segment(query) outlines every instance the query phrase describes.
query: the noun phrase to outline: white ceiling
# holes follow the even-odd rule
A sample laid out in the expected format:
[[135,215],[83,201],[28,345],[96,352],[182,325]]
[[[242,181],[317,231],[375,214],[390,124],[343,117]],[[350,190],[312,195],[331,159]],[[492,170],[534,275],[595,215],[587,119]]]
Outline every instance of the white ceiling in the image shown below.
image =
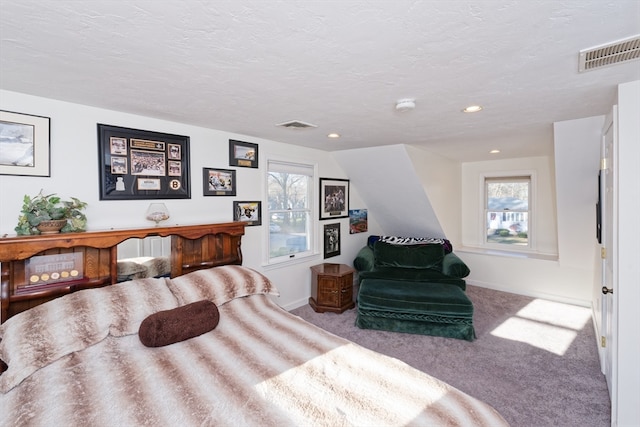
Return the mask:
[[[20,92],[332,151],[400,143],[415,145],[463,162],[493,158],[487,152],[494,147],[502,150],[498,158],[549,154],[552,147],[552,122],[606,114],[615,100],[616,84],[640,79],[640,60],[578,74],[578,51],[640,33],[640,0],[518,1],[415,1],[393,0],[294,1],[96,0],[0,0],[0,89]],[[318,125],[312,129],[289,129],[275,126],[293,119]],[[402,113],[395,111],[396,100],[415,97],[416,109]],[[460,110],[471,103],[485,106],[481,113],[465,114]],[[343,135],[335,141],[325,136],[332,131]]]

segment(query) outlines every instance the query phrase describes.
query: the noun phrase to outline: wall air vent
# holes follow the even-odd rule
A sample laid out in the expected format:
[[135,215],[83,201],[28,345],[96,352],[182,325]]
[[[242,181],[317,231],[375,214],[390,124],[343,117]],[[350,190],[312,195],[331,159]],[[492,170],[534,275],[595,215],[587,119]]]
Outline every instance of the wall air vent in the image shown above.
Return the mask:
[[579,54],[579,72],[589,71],[595,69],[637,59],[640,59],[640,35],[636,35],[631,37],[589,49],[581,50]]
[[295,120],[291,121],[289,121],[281,123],[276,125],[277,126],[296,129],[315,128],[317,127],[317,125]]

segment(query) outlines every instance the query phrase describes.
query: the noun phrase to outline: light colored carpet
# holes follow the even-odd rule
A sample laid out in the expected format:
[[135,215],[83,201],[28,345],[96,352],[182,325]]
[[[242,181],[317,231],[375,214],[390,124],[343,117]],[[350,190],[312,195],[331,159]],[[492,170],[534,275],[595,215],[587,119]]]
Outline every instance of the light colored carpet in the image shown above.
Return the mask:
[[355,309],[340,314],[328,313],[315,313],[307,304],[291,312],[329,331],[366,347],[399,359],[450,384],[471,395],[481,399],[495,407],[513,427],[580,426],[610,426],[610,402],[605,379],[600,369],[590,309],[517,295],[469,285],[467,293],[474,304],[474,322],[477,338],[473,343],[455,339],[360,329],[355,326]]

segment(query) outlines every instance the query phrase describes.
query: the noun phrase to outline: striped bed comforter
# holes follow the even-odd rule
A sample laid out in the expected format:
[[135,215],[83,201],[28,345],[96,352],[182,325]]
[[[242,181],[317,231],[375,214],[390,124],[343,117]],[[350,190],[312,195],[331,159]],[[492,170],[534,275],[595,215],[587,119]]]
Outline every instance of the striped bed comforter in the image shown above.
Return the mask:
[[[167,279],[145,279],[69,295],[15,316],[0,327],[0,356],[10,367],[0,377],[0,425],[5,426],[292,426],[398,426],[411,425],[434,426],[506,426],[502,417],[490,406],[400,361],[369,350],[325,331],[281,309],[267,295],[277,293],[265,277],[251,270],[236,266],[232,269],[184,276],[176,282],[184,289],[191,285],[202,288],[204,283],[229,290],[234,282],[249,274],[255,279],[252,285],[240,284],[241,292],[231,291],[231,295],[210,297],[219,305],[220,322],[214,330],[194,338],[163,347],[151,348],[142,345],[136,332],[141,320],[151,313],[186,303],[175,292],[175,284]],[[50,324],[57,330],[46,330]]]

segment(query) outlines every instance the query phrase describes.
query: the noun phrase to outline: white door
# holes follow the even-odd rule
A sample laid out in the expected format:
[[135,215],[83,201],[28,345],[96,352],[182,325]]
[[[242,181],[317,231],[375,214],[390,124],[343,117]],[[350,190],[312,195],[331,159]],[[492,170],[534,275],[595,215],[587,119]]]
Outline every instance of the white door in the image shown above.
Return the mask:
[[611,399],[616,400],[612,394],[615,389],[614,354],[616,346],[614,342],[617,322],[615,307],[615,299],[618,295],[614,293],[616,279],[615,275],[616,247],[617,247],[615,230],[617,229],[617,218],[616,209],[617,203],[615,191],[616,186],[615,161],[615,136],[616,128],[615,119],[617,111],[614,106],[613,114],[607,117],[604,130],[603,139],[601,173],[602,223],[601,229],[602,235],[602,298],[601,302],[602,312],[602,331],[604,335],[602,344],[605,348],[604,357],[604,371]]

